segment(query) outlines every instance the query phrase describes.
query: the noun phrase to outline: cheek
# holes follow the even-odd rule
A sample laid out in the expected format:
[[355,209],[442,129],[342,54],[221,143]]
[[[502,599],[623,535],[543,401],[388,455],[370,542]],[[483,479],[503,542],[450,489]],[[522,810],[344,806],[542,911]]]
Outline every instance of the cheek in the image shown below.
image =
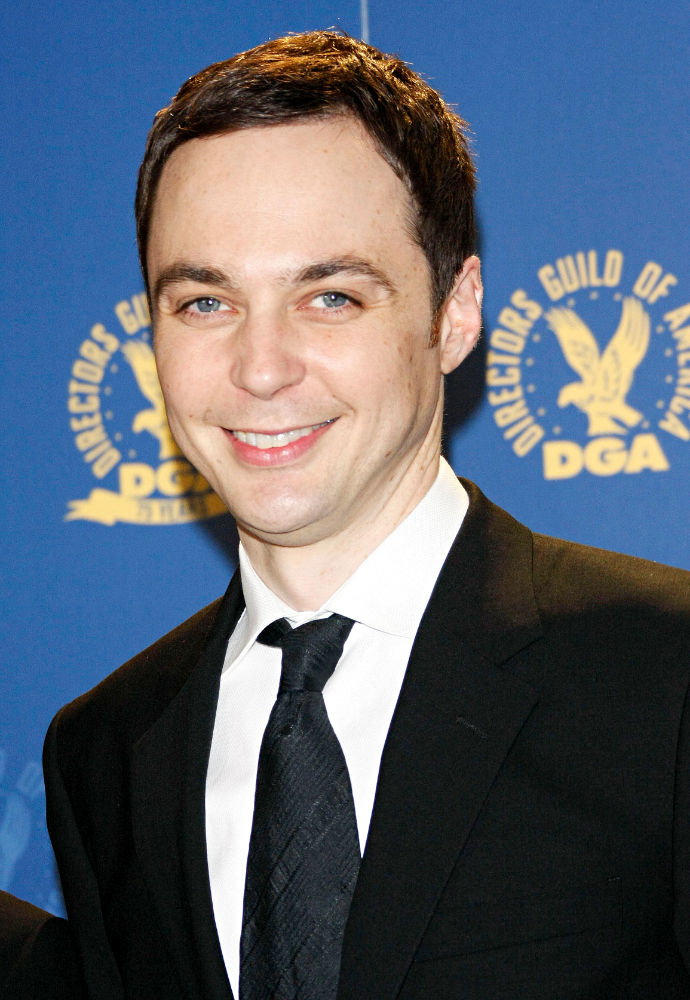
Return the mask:
[[201,404],[195,386],[196,381],[195,377],[190,375],[190,370],[176,360],[174,362],[168,361],[159,361],[159,379],[165,402],[167,414],[171,422],[183,422],[187,419],[192,419]]
[[181,415],[186,411],[194,408],[194,401],[198,396],[200,383],[204,381],[202,373],[199,369],[198,360],[193,357],[193,352],[185,348],[184,343],[177,342],[173,344],[164,336],[154,342],[159,380],[169,414],[175,412]]
[[179,380],[173,366],[169,364],[159,356],[157,356],[157,368],[159,381],[164,397],[168,414],[176,408],[176,402],[180,392]]

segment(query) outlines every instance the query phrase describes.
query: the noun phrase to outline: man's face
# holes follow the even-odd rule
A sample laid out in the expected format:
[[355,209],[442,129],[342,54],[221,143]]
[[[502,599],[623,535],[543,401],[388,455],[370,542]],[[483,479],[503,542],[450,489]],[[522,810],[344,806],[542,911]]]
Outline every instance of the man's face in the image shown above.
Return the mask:
[[470,259],[459,291],[442,316],[438,345],[429,347],[432,318],[428,266],[423,252],[410,239],[410,205],[406,189],[353,118],[337,118],[252,129],[187,142],[175,151],[164,168],[154,206],[148,255],[158,369],[172,432],[185,455],[203,473],[237,519],[241,534],[282,545],[302,545],[357,532],[385,535],[417,503],[435,477],[441,430],[442,374],[460,362],[477,336],[467,315],[478,310],[480,287],[476,260]]

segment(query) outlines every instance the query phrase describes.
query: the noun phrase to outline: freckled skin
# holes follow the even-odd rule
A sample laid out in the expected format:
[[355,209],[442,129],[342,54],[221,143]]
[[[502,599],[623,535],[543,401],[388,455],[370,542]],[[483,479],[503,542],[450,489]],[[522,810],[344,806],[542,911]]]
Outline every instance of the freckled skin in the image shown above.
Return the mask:
[[[232,276],[232,286],[187,279],[171,284],[154,303],[156,356],[171,427],[183,452],[208,479],[235,516],[243,542],[263,578],[295,606],[327,597],[419,501],[435,478],[440,450],[443,374],[453,370],[471,349],[478,335],[481,288],[477,258],[469,258],[442,313],[437,344],[431,346],[431,285],[425,257],[408,235],[409,200],[406,189],[352,118],[257,128],[188,142],[176,150],[164,168],[154,207],[148,256],[152,285],[175,263],[184,262]],[[332,421],[299,459],[265,468],[251,467],[233,446],[232,430],[268,433],[314,426]],[[369,263],[385,281],[345,270],[318,280],[298,281],[294,276],[314,263],[350,257]],[[201,297],[213,297],[215,312],[209,315],[182,306]],[[325,308],[327,291],[348,297],[339,312]],[[318,579],[320,593],[295,593],[302,581]]]

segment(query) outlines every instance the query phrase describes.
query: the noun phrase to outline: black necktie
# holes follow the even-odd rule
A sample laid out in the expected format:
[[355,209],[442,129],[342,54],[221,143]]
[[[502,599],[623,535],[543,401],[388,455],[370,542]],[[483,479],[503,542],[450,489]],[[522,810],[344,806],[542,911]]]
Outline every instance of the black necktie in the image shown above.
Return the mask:
[[278,695],[266,727],[261,746],[245,888],[240,970],[240,1000],[334,1000],[337,991],[343,935],[360,863],[359,845],[352,792],[345,759],[326,712],[322,690],[335,667],[354,622],[337,614],[291,629],[285,618],[273,623],[257,637],[261,643],[282,647],[282,671]]

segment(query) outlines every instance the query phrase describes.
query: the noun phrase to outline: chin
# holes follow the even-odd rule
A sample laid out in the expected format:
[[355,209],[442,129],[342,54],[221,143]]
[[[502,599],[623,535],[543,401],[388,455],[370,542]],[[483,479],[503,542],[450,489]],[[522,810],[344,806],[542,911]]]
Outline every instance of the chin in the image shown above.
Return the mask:
[[[228,504],[230,510],[234,515],[239,529],[267,542],[294,545],[304,544],[314,528],[313,519],[309,512],[292,508],[280,510],[280,505],[276,503],[263,512],[255,506],[244,511]],[[296,540],[292,540],[294,535]]]
[[303,509],[279,513],[275,510],[263,517],[254,509],[246,519],[236,515],[238,529],[266,543],[288,547],[300,547],[317,543],[336,534],[338,529],[333,517],[327,517],[317,511]]

